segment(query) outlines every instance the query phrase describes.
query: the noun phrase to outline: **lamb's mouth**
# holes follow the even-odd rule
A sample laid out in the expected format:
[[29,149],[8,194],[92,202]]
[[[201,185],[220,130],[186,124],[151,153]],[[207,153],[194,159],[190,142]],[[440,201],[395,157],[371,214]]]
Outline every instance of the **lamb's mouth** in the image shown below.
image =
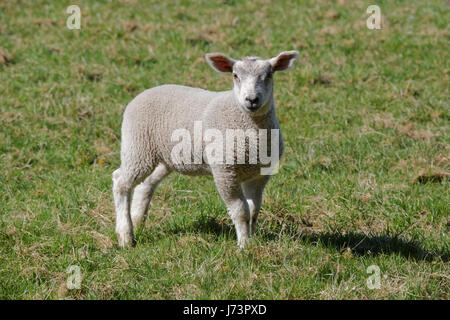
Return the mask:
[[253,105],[245,106],[243,106],[244,109],[249,112],[253,112],[251,113],[258,111],[260,109],[261,105],[257,104]]

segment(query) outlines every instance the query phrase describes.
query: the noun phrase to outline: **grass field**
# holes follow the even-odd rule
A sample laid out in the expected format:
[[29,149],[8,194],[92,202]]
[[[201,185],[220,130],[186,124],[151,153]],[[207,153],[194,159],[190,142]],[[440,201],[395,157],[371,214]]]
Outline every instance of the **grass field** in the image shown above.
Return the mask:
[[[0,5],[0,299],[450,299],[449,174],[450,170],[449,49],[450,7],[443,0],[423,1],[281,1],[271,5],[269,1],[178,1],[172,4],[165,1],[78,1],[81,11],[81,30],[69,30],[66,25],[68,1],[3,1]],[[119,250],[115,238],[111,174],[119,166],[120,128],[124,108],[132,98],[144,89],[169,82],[218,90],[230,89],[232,78],[215,73],[204,61],[205,52],[221,51],[237,59],[249,54],[269,58],[284,50],[299,49],[300,55],[294,70],[275,76],[275,99],[286,148],[280,171],[267,186],[257,234],[246,249],[238,251],[233,225],[210,177],[187,177],[174,174],[164,181],[154,197],[146,225],[137,232],[137,247]],[[368,30],[366,7],[378,3],[383,18],[381,30]],[[68,289],[66,269],[78,265],[82,276],[81,289]],[[371,264],[380,268],[380,289],[370,289],[366,284]]]

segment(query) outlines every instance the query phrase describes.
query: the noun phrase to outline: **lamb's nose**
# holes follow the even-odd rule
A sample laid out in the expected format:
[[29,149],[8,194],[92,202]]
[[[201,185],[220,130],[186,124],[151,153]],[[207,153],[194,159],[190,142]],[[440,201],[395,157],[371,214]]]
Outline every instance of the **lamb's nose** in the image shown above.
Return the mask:
[[259,98],[258,97],[252,98],[254,99],[247,97],[246,100],[253,106],[258,104],[259,100]]

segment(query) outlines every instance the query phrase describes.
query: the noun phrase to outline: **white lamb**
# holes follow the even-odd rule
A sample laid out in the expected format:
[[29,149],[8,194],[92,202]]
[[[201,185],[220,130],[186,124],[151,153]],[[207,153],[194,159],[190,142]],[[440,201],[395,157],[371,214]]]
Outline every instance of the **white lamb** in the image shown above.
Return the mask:
[[[261,207],[263,190],[271,175],[260,174],[264,165],[258,156],[257,161],[242,163],[217,163],[211,160],[202,148],[193,147],[192,158],[199,160],[193,163],[182,159],[173,154],[174,145],[173,134],[176,130],[183,129],[194,134],[194,124],[202,123],[202,130],[212,129],[225,134],[226,130],[266,129],[270,133],[274,129],[279,131],[279,125],[275,113],[273,95],[273,72],[288,70],[298,57],[298,51],[286,51],[273,58],[266,60],[256,57],[247,57],[242,60],[234,60],[220,53],[211,53],[206,55],[206,59],[212,68],[221,73],[233,73],[233,89],[229,91],[213,92],[197,88],[175,85],[165,85],[146,90],[130,102],[124,113],[122,127],[121,156],[121,166],[113,174],[113,190],[116,213],[116,232],[120,247],[135,245],[133,229],[145,219],[151,198],[160,182],[173,171],[191,175],[212,174],[218,191],[224,202],[236,229],[238,245],[242,248],[255,230],[258,214]],[[252,143],[247,141],[236,147],[236,154],[241,150],[247,155],[261,148],[261,137]],[[283,143],[281,133],[275,145],[271,138],[267,149],[279,159],[283,151]],[[133,197],[131,202],[132,189],[136,186]]]

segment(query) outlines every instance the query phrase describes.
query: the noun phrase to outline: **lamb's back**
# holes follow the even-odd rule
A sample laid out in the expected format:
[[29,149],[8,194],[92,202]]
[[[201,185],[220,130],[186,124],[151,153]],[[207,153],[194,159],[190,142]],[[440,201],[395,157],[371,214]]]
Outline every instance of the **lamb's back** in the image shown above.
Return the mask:
[[[134,98],[128,105],[124,113],[122,128],[122,153],[135,152],[138,146],[140,157],[149,158],[149,161],[156,157],[156,162],[162,161],[173,168],[170,157],[172,149],[177,142],[170,141],[173,133],[176,129],[185,129],[193,133],[193,126],[195,121],[202,121],[208,105],[214,99],[225,92],[216,92],[190,87],[178,85],[163,85],[146,90]],[[201,171],[205,168],[197,168]],[[191,171],[191,167],[186,171]]]

